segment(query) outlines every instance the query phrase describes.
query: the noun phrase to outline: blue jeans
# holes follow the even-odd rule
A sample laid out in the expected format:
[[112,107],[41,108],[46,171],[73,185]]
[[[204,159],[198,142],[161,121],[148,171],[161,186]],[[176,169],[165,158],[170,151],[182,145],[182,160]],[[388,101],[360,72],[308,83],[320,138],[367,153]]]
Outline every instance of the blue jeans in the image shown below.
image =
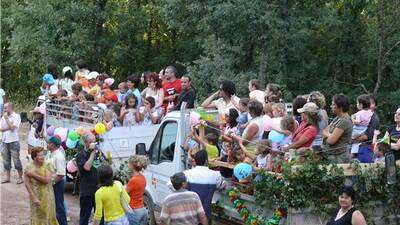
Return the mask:
[[357,155],[357,159],[362,163],[373,163],[374,159],[374,155],[370,145],[362,144],[361,146],[360,144],[359,150]]
[[67,225],[66,210],[64,206],[64,193],[65,181],[64,179],[53,185],[54,194],[55,198],[56,214],[56,215],[59,225]]
[[128,213],[126,214],[128,218],[129,222],[129,225],[145,225],[147,221],[147,212],[146,208],[142,207],[142,208],[135,209],[134,208],[132,213]]
[[[81,196],[80,199],[80,219],[79,224],[82,225],[88,225],[89,219],[91,215],[92,209],[95,209],[95,196],[93,195],[91,196]],[[104,224],[104,219],[103,217],[100,223],[102,225]]]
[[105,225],[129,225],[129,223],[127,218],[125,215],[116,220],[107,222],[106,221]]

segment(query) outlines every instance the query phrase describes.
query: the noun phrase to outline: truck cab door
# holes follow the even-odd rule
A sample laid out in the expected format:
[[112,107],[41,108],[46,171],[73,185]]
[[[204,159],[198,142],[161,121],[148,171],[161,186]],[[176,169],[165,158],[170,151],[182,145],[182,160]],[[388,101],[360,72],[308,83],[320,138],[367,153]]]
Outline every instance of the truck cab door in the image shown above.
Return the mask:
[[151,172],[151,185],[156,194],[156,198],[155,201],[158,206],[163,202],[167,195],[172,192],[168,184],[172,175],[176,173],[177,163],[180,163],[179,158],[180,157],[176,157],[175,149],[179,143],[177,143],[178,131],[178,125],[177,121],[171,120],[164,122],[161,126],[153,142],[150,147],[149,152],[150,165],[146,171]]

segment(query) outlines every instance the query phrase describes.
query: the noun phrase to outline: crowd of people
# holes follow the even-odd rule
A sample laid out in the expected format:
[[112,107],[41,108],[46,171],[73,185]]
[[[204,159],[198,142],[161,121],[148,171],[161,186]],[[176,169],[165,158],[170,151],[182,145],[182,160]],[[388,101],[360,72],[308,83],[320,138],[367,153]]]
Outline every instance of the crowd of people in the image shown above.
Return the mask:
[[81,120],[87,122],[92,122],[90,118],[86,118],[84,114],[79,110],[92,110],[92,106],[96,105],[104,110],[103,121],[107,126],[107,131],[114,127],[158,124],[167,112],[180,109],[182,102],[186,102],[188,108],[193,108],[196,97],[196,93],[191,86],[191,78],[187,76],[177,77],[177,69],[173,66],[168,66],[158,73],[147,71],[140,75],[129,75],[126,80],[116,85],[115,80],[107,74],[89,70],[84,60],[80,59],[75,62],[76,69],[75,73],[70,66],[63,67],[60,78],[58,75],[57,67],[54,63],[47,66],[47,72],[43,77],[43,82],[41,88],[41,93],[47,96],[56,103],[69,106],[69,108],[64,107],[60,110],[69,118]]
[[[390,126],[382,139],[378,138],[380,126],[378,116],[376,112],[377,101],[374,96],[365,94],[358,96],[354,102],[357,107],[356,111],[351,115],[352,102],[345,94],[337,94],[332,97],[330,109],[335,118],[329,119],[326,109],[326,98],[321,92],[317,91],[297,96],[292,102],[292,109],[290,113],[278,84],[268,84],[265,91],[260,90],[259,80],[251,80],[249,84],[249,96],[239,99],[235,91],[235,84],[231,81],[225,80],[220,83],[219,90],[207,98],[201,105],[202,107],[217,109],[219,116],[219,122],[200,120],[199,124],[210,131],[204,132],[194,126],[187,138],[183,147],[192,155],[200,149],[206,149],[210,161],[215,161],[219,165],[227,164],[227,169],[242,162],[252,165],[253,170],[263,170],[279,172],[282,160],[298,159],[300,163],[304,161],[308,153],[312,152],[331,163],[349,163],[352,158],[363,163],[384,163],[384,154],[389,148],[394,152],[396,160],[400,159],[399,155],[400,108],[395,112],[394,119],[396,125]],[[226,176],[232,176],[232,171],[228,171]]]
[[[186,150],[193,168],[171,177],[171,186],[175,191],[165,199],[160,216],[161,224],[211,224],[211,201],[215,190],[224,188],[226,184],[223,177],[236,179],[240,182],[250,182],[249,176],[235,177],[234,166],[241,164],[250,165],[254,172],[260,170],[280,172],[281,161],[297,159],[302,164],[308,152],[314,152],[332,163],[348,163],[352,158],[367,163],[384,163],[384,153],[390,149],[394,152],[396,160],[400,159],[400,108],[395,112],[394,119],[395,124],[388,127],[383,138],[379,139],[379,118],[376,112],[377,100],[373,95],[359,95],[355,101],[358,110],[350,115],[352,102],[345,94],[337,94],[332,97],[330,110],[334,117],[331,121],[325,108],[327,101],[322,93],[317,91],[297,96],[292,102],[290,111],[278,84],[269,83],[263,91],[259,80],[251,80],[248,85],[249,95],[240,99],[236,94],[235,83],[229,80],[222,80],[219,89],[203,101],[200,106],[207,109],[216,109],[218,116],[217,120],[202,119],[193,125],[182,147]],[[89,70],[84,60],[77,60],[75,74],[70,66],[62,68],[62,76],[58,78],[56,65],[49,63],[41,88],[42,93],[54,100],[82,108],[86,107],[88,102],[92,102],[104,108],[103,122],[108,130],[120,126],[130,126],[147,125],[159,123],[165,114],[174,110],[179,110],[183,102],[187,103],[188,108],[195,108],[196,91],[192,88],[190,76],[179,77],[175,66],[168,66],[159,73],[145,72],[140,76],[132,75],[127,77],[126,81],[115,85],[115,80],[107,74]],[[147,213],[143,202],[146,184],[146,180],[142,173],[149,163],[146,156],[135,155],[130,158],[129,166],[132,176],[125,188],[120,182],[114,180],[114,171],[110,166],[98,161],[105,156],[97,149],[95,135],[89,132],[81,135],[75,160],[80,178],[79,198],[80,208],[79,225],[87,225],[94,210],[93,224],[124,225],[147,224]],[[12,103],[1,101],[4,111],[0,121],[0,130],[2,134],[2,152],[5,176],[1,183],[9,183],[12,160],[19,175],[17,185],[24,182],[30,197],[31,215],[31,224],[67,224],[67,210],[63,195],[66,178],[66,168],[65,151],[59,138],[51,137],[47,139],[47,150],[36,146],[30,153],[32,160],[24,170],[19,157],[20,150],[18,132],[21,121],[20,116],[14,112]],[[42,118],[45,113],[44,108],[38,107],[33,111],[36,119],[35,127],[44,127]],[[341,193],[353,200],[352,192],[348,190]],[[208,162],[219,164],[219,168],[208,168]],[[71,110],[69,117],[79,119],[75,111]],[[337,212],[336,220],[347,214],[342,211]],[[352,213],[361,221],[359,212],[354,209]]]

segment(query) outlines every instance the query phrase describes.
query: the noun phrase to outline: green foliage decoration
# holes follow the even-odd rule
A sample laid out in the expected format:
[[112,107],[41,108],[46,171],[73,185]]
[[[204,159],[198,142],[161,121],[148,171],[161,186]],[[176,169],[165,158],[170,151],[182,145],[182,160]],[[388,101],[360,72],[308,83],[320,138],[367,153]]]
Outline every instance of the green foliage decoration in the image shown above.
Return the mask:
[[[369,222],[372,223],[372,217],[376,206],[382,206],[385,210],[381,217],[389,222],[389,215],[399,215],[399,202],[395,200],[400,196],[400,185],[398,181],[396,185],[386,185],[386,179],[385,168],[374,166],[363,170],[359,163],[353,162],[351,164],[355,172],[354,178],[350,177],[345,177],[343,170],[334,164],[330,165],[315,161],[311,155],[308,159],[301,167],[294,168],[294,163],[283,163],[283,174],[259,173],[260,179],[254,184],[256,201],[260,203],[264,208],[273,209],[279,207],[284,207],[303,210],[309,208],[315,210],[317,214],[328,218],[336,207],[338,207],[338,197],[337,193],[338,189],[352,181],[354,182],[354,188],[357,193],[356,207],[361,210]],[[400,172],[397,167],[397,179],[400,179]]]

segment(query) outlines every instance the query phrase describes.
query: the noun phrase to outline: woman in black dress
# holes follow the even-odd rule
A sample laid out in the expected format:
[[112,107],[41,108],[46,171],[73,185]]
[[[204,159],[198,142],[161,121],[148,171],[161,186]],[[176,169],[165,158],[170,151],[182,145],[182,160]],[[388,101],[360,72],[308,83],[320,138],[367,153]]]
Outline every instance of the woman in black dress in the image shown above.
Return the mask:
[[353,206],[355,196],[355,192],[353,188],[351,187],[343,187],[339,192],[339,199],[338,197],[340,208],[336,210],[329,222],[328,221],[327,225],[365,225],[367,224],[365,219],[362,213]]

